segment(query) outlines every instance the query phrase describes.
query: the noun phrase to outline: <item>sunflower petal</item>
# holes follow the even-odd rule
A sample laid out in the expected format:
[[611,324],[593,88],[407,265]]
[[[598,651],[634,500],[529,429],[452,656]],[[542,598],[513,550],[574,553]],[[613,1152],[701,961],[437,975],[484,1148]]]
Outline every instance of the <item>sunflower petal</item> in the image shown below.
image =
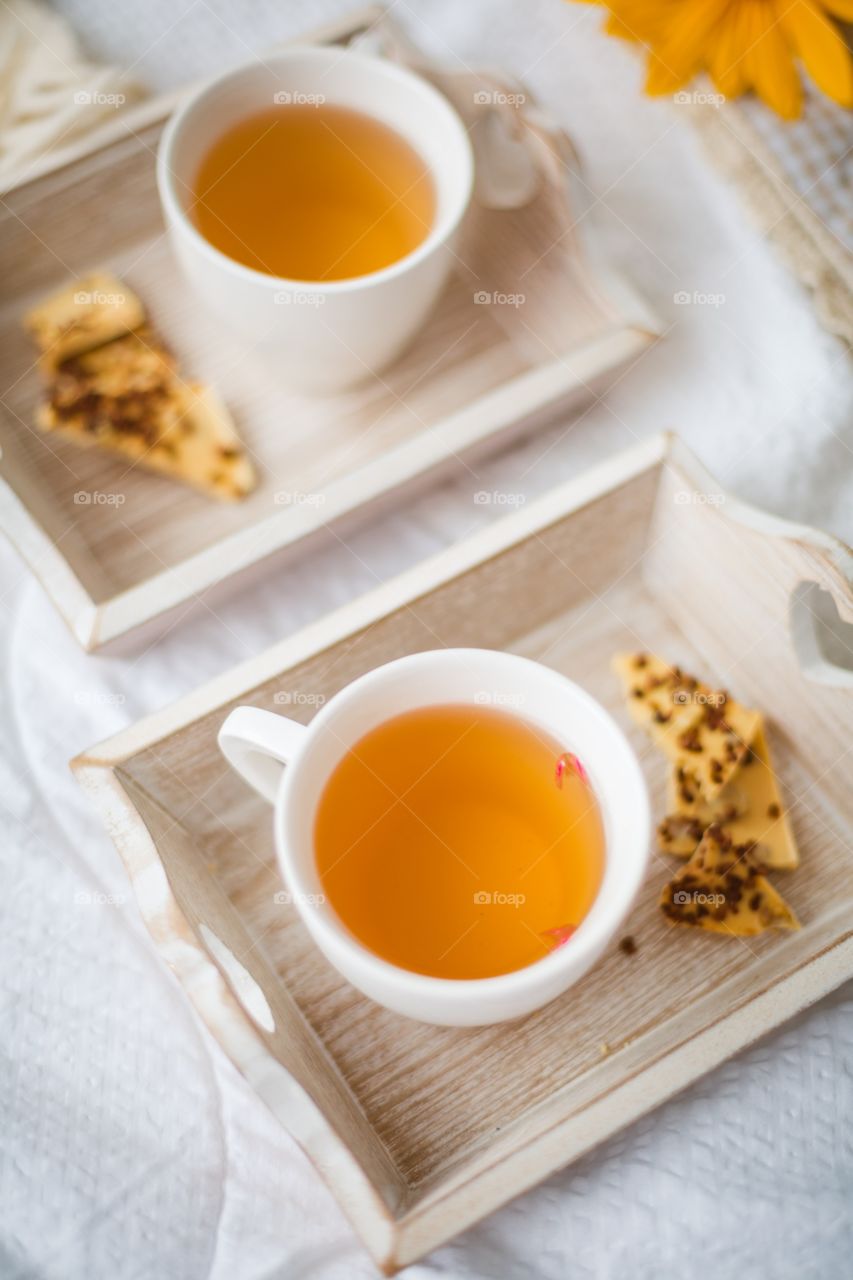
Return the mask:
[[701,68],[698,59],[678,71],[670,67],[653,52],[650,52],[646,79],[643,90],[650,96],[663,96],[675,93],[691,80]]
[[748,75],[756,91],[765,103],[784,119],[795,119],[800,115],[802,107],[802,88],[790,50],[779,27],[776,13],[772,5],[764,0],[760,0],[755,6],[756,15],[760,23],[759,35],[745,55]]
[[729,6],[722,16],[716,34],[716,40],[709,54],[708,61],[709,71],[716,87],[728,98],[734,98],[744,91],[745,85],[742,57],[743,45],[740,37],[743,6],[735,3]]
[[694,76],[695,72],[707,64],[709,50],[715,48],[715,36],[721,19],[729,5],[729,0],[694,0],[694,4],[670,5],[670,18],[665,37],[655,44],[649,64],[647,93],[671,93]]
[[829,97],[844,107],[853,107],[853,59],[839,31],[812,0],[793,0],[789,7],[781,9],[780,20],[789,38],[815,84]]
[[671,13],[671,0],[610,0],[609,6],[616,21],[634,33],[635,38],[652,45],[662,38],[667,29]]
[[608,16],[605,22],[604,29],[607,34],[636,43],[641,42],[642,37],[622,20],[611,13]]
[[673,92],[689,81],[706,61],[710,35],[728,5],[729,0],[693,0],[691,4],[671,5],[669,21],[663,38],[657,42],[650,55],[646,91],[651,94],[660,94]]
[[741,3],[740,8],[738,63],[745,91],[754,88],[754,68],[752,62],[752,51],[761,34],[762,29],[761,18],[756,6],[752,3],[746,4]]

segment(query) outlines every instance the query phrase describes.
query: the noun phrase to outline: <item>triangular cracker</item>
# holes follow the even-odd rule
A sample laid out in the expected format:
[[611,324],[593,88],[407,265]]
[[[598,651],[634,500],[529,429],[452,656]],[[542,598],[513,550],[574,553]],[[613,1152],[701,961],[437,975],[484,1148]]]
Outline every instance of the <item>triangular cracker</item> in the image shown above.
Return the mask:
[[686,857],[691,856],[698,846],[709,823],[704,823],[700,818],[676,812],[671,812],[658,824],[657,831],[658,844],[661,852]]
[[758,712],[743,706],[720,690],[702,704],[700,717],[677,737],[674,763],[680,770],[680,786],[689,804],[697,800],[713,803],[745,759],[761,723],[761,717]]
[[744,758],[760,723],[760,714],[742,706],[723,691],[716,691],[696,678],[650,654],[617,654],[612,665],[624,685],[629,709],[634,719],[644,727],[670,760],[682,770],[685,788],[696,798],[712,803]]
[[757,935],[770,928],[798,929],[799,924],[792,910],[763,874],[750,845],[736,845],[716,823],[707,829],[691,860],[666,884],[660,899],[661,908],[671,923],[692,926],[715,932],[744,937]]
[[[734,776],[711,805],[698,800],[691,803],[684,799],[685,790],[677,766],[671,771],[668,781],[667,800],[668,816],[658,829],[663,851],[681,855],[690,855],[706,827],[715,822],[720,823],[736,844],[753,843],[757,845],[760,859],[768,868],[789,870],[799,866],[799,855],[789,820],[783,805],[762,720],[748,753]],[[690,841],[698,829],[700,835],[691,846]]]
[[677,737],[699,718],[701,707],[694,699],[694,693],[701,687],[698,681],[654,655],[642,652],[617,654],[612,661],[612,668],[622,681],[630,713],[636,722],[646,729],[656,744],[669,753],[674,747]]
[[254,485],[254,472],[227,411],[211,389],[182,381],[176,373],[174,361],[147,331],[137,331],[74,357],[59,366],[48,402],[40,407],[37,420],[41,428],[78,444],[102,446],[132,462],[182,481],[221,499],[243,497]]
[[145,324],[145,311],[139,299],[119,278],[105,272],[97,272],[73,282],[25,314],[23,324],[42,351],[42,366],[49,371],[67,359],[101,345]]

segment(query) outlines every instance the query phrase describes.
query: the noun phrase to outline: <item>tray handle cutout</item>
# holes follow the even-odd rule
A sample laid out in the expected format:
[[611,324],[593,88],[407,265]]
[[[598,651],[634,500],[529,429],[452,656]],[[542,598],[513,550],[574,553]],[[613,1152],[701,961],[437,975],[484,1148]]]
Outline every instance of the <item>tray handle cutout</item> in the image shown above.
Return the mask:
[[207,924],[201,922],[198,927],[202,939],[207,949],[228,981],[235,995],[244,1010],[258,1027],[271,1034],[275,1032],[275,1022],[271,1008],[261,987],[230,949]]
[[791,594],[789,624],[794,651],[803,675],[813,682],[839,688],[853,688],[853,623],[843,620],[834,596],[830,591],[815,581],[803,580],[798,583]]

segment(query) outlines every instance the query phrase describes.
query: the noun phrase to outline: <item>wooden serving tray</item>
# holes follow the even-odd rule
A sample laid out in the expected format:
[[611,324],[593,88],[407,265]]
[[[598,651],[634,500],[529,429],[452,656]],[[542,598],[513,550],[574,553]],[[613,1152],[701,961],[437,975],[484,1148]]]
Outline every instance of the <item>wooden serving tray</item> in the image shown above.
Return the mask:
[[[322,529],[498,444],[579,398],[600,390],[612,372],[647,348],[655,336],[646,312],[624,289],[617,307],[587,269],[572,223],[559,136],[541,126],[541,113],[514,116],[541,179],[537,196],[522,208],[494,210],[475,199],[458,252],[458,270],[423,332],[392,368],[349,393],[322,398],[292,394],[252,349],[206,313],[181,280],[166,237],[155,186],[155,153],[164,123],[178,99],[171,97],[119,115],[98,143],[5,194],[0,213],[0,267],[8,299],[0,308],[0,522],[47,590],[81,645],[92,651],[146,627],[149,636],[253,567],[263,567]],[[138,292],[187,376],[216,384],[257,464],[261,482],[248,500],[232,505],[218,503],[122,461],[45,436],[32,425],[42,389],[32,345],[20,325],[31,303],[78,276],[102,265],[112,269]],[[319,37],[343,43],[386,22],[370,10]],[[455,100],[472,111],[478,80],[473,76]]]
[[[413,1261],[624,1126],[853,974],[853,797],[848,786],[853,674],[839,667],[816,616],[835,615],[836,639],[853,619],[853,555],[830,538],[753,511],[726,497],[678,443],[661,436],[608,462],[355,602],[76,759],[72,768],[102,815],[126,864],[151,936],[210,1029],[268,1106],[308,1152],[380,1266],[388,1273]],[[393,1015],[358,994],[323,959],[282,894],[273,851],[271,812],[227,767],[216,746],[217,730],[233,706],[244,702],[309,720],[316,705],[368,669],[404,654],[443,645],[496,647],[536,658],[580,681],[620,718],[643,759],[658,814],[662,812],[665,767],[642,733],[628,720],[608,659],[619,648],[651,648],[724,686],[768,715],[771,743],[803,859],[799,870],[776,878],[803,924],[802,931],[743,940],[671,929],[656,902],[674,861],[656,858],[629,924],[638,951],[628,956],[616,946],[575,989],[520,1022],[473,1030],[434,1028]]]

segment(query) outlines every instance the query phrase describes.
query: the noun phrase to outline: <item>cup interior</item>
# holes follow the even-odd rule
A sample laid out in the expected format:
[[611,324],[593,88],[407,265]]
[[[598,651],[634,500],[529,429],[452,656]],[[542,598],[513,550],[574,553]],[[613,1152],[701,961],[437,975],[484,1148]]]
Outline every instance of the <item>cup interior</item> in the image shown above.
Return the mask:
[[[277,839],[284,877],[322,932],[328,929],[390,971],[396,968],[360,946],[322,897],[322,886],[314,858],[313,835],[317,807],[330,772],[364,734],[397,714],[431,705],[461,704],[493,706],[537,726],[582,760],[600,807],[605,839],[604,870],[597,897],[572,939],[572,957],[588,946],[593,952],[620,921],[631,902],[645,870],[649,817],[646,790],[635,756],[618,726],[593,698],[566,678],[533,661],[496,651],[458,649],[409,656],[367,674],[342,691],[314,719],[299,757],[285,772],[276,812]],[[560,949],[529,966],[498,977],[463,981],[470,983],[501,983],[560,960]],[[429,982],[459,986],[463,980],[428,978]],[[420,976],[403,970],[409,980]]]
[[[352,51],[329,48],[292,49],[240,68],[208,85],[177,112],[164,133],[160,156],[161,189],[169,206],[213,253],[226,258],[197,231],[191,215],[195,179],[204,154],[229,126],[258,111],[278,106],[285,111],[290,104],[343,106],[367,114],[392,129],[415,149],[430,171],[435,186],[436,212],[434,223],[425,239],[409,254],[377,272],[350,280],[318,282],[317,287],[334,291],[365,280],[384,276],[426,252],[450,236],[466,207],[473,179],[473,159],[465,126],[444,97],[421,77],[384,59]],[[242,270],[269,280],[273,278],[236,263]]]

